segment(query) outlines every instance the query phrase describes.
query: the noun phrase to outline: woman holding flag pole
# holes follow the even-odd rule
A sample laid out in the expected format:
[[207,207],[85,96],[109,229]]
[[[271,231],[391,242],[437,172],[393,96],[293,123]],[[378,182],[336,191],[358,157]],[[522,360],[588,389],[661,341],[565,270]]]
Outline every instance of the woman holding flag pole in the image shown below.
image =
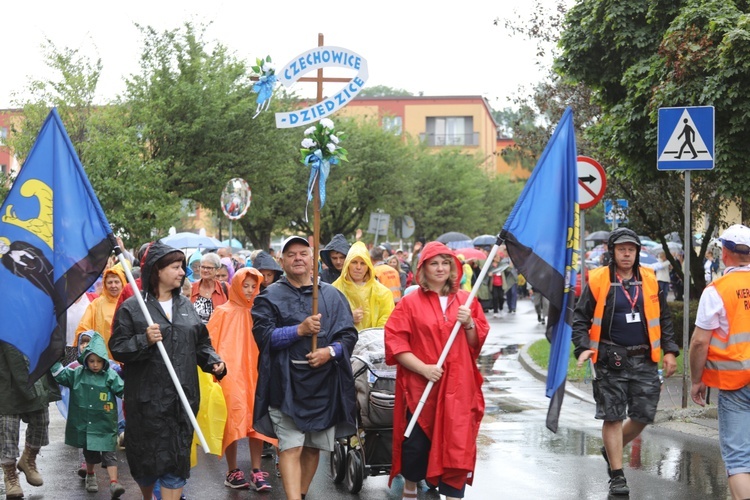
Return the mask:
[[[196,362],[203,371],[214,374],[220,380],[226,373],[226,367],[212,347],[208,332],[189,300],[180,293],[186,270],[185,256],[181,251],[158,242],[150,247],[142,271],[143,297],[135,296],[125,301],[116,313],[113,332],[108,345],[115,359],[124,363],[125,395],[127,402],[127,416],[125,438],[126,455],[132,476],[139,485],[144,498],[150,498],[156,481],[160,481],[162,498],[166,500],[179,499],[190,472],[190,454],[194,428],[202,439],[194,417],[198,410],[200,398]],[[189,401],[190,414],[181,404],[180,399]],[[168,376],[177,381],[174,385],[167,382]]]
[[[451,250],[440,242],[429,242],[422,251],[416,273],[419,289],[405,297],[399,302],[385,325],[386,363],[397,365],[391,480],[400,473],[405,479],[403,498],[417,498],[416,483],[423,478],[436,485],[447,498],[463,498],[466,484],[472,484],[476,455],[476,439],[484,410],[484,401],[481,389],[482,379],[475,362],[490,329],[479,302],[472,302],[470,293],[459,289],[462,272],[460,263]],[[404,432],[413,415],[418,419],[407,439]],[[418,398],[428,392],[423,405]],[[434,384],[435,391],[425,390]]]

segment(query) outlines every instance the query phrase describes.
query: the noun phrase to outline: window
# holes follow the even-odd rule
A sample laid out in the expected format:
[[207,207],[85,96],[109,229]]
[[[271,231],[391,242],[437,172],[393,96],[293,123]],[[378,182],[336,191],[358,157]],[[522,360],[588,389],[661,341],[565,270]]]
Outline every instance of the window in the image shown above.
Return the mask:
[[475,135],[473,131],[473,117],[428,117],[426,126],[429,145],[436,146],[472,146],[477,145],[475,142]]
[[11,174],[10,173],[8,165],[2,164],[0,164],[0,173],[1,173],[7,176],[7,175]]
[[6,143],[8,132],[8,128],[6,127],[0,127],[0,145],[2,145]]
[[382,127],[384,131],[389,132],[393,132],[393,134],[398,136],[402,134],[402,117],[398,116],[384,116],[382,119]]

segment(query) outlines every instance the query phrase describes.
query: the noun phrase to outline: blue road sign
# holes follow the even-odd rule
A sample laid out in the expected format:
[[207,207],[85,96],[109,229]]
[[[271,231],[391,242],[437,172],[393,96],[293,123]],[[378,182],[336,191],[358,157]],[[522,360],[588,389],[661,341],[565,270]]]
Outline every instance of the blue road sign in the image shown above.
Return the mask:
[[714,168],[714,129],[714,106],[698,106],[696,107],[682,107],[662,108],[658,109],[658,127],[657,170],[709,170]]
[[618,199],[615,206],[611,200],[604,200],[604,222],[608,224],[615,222],[618,224],[626,224],[629,220],[627,215],[628,205],[628,201],[624,199]]

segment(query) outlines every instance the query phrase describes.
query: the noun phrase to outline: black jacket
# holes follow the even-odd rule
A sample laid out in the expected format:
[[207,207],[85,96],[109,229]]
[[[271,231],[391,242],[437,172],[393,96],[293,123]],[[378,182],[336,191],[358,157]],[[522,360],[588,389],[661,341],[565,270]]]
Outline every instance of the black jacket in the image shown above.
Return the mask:
[[340,277],[341,272],[334,267],[330,257],[330,251],[336,251],[346,256],[351,246],[343,234],[336,234],[328,244],[324,248],[320,250],[320,258],[327,267],[328,268],[323,270],[320,276],[321,281],[331,284]]
[[260,351],[258,380],[255,397],[253,427],[264,435],[276,437],[268,413],[269,405],[280,409],[292,418],[302,432],[320,431],[335,425],[337,438],[355,434],[356,399],[350,357],[358,337],[348,302],[341,292],[326,283],[321,283],[318,296],[318,311],[321,315],[321,330],[317,337],[317,347],[324,347],[336,342],[342,343],[343,353],[321,367],[313,368],[306,364],[293,364],[291,360],[305,360],[305,356],[312,349],[310,336],[300,337],[285,349],[271,350],[271,335],[276,328],[301,324],[312,312],[312,286],[296,288],[284,278],[271,285],[256,298],[251,312],[253,319],[253,334]]
[[[576,359],[583,352],[589,349],[590,341],[589,333],[596,304],[596,300],[587,284],[578,300],[573,315],[572,338],[575,348],[575,354]],[[679,356],[679,348],[674,340],[674,329],[670,310],[667,304],[667,297],[659,292],[661,340],[661,346],[663,353],[672,353]],[[607,296],[603,314],[601,339],[609,339],[609,329],[612,323],[614,311],[613,305],[614,301],[615,287],[610,287]],[[640,315],[646,337],[646,316]],[[614,282],[613,265],[610,265],[610,281]]]
[[[127,459],[133,477],[159,476],[169,472],[186,479],[190,472],[190,453],[193,434],[193,428],[180,400],[157,345],[148,346],[146,331],[148,325],[135,296],[126,300],[116,312],[109,348],[114,359],[124,363],[122,375],[125,385],[124,399],[127,406],[125,441]],[[200,401],[199,383],[195,364],[205,372],[211,372],[213,365],[222,361],[212,347],[208,332],[188,299],[180,294],[178,288],[173,291],[172,320],[167,318],[156,297],[146,291],[142,292],[148,310],[154,322],[159,324],[164,346],[194,414],[198,412]],[[162,256],[178,250],[155,242],[149,250],[142,272],[142,282],[146,289],[154,265]]]

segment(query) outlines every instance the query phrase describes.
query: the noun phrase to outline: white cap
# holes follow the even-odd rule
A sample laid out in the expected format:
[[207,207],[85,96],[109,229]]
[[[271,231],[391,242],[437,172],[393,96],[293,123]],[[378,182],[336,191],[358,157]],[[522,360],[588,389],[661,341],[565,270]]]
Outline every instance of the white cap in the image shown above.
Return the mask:
[[[750,228],[741,224],[734,224],[725,230],[721,235],[719,239],[724,247],[733,252],[747,255],[750,254]],[[748,248],[738,249],[736,245],[743,245]]]
[[308,239],[297,235],[292,235],[294,236],[290,236],[284,240],[281,246],[281,253],[285,253],[288,245],[292,243],[299,243],[304,245],[310,247]]

